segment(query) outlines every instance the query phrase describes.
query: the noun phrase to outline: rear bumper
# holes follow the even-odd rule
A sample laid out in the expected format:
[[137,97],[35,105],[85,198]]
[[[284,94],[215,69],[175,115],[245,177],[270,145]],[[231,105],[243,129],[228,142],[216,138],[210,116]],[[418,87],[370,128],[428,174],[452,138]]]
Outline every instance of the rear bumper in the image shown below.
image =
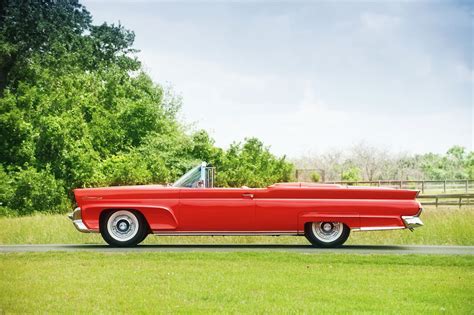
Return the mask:
[[417,215],[413,216],[403,216],[401,217],[406,228],[412,230],[415,228],[420,227],[424,225],[420,218],[419,217],[422,211],[422,209],[421,208]]
[[81,208],[80,207],[76,207],[73,212],[68,215],[69,219],[71,219],[73,223],[73,224],[77,230],[84,233],[88,233],[93,232],[89,229],[88,229],[82,220],[81,212]]

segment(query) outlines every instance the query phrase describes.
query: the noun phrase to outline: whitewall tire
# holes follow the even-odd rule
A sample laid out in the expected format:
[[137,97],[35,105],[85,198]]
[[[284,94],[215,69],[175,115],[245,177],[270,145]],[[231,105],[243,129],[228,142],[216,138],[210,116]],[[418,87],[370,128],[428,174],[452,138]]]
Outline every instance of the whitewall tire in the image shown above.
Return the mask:
[[346,241],[350,234],[350,228],[342,222],[310,222],[305,224],[305,234],[306,238],[310,241],[313,246],[319,247],[330,248],[337,247],[341,245]]
[[113,246],[133,246],[143,241],[148,233],[148,226],[143,216],[138,212],[127,210],[117,210],[108,212],[101,216],[100,231],[103,238],[107,243]]

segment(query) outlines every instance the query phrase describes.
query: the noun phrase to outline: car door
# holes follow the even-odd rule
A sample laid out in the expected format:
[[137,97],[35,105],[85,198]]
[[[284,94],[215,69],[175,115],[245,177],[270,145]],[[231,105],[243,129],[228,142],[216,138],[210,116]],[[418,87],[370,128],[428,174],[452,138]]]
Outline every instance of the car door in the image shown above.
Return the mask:
[[281,193],[280,190],[264,188],[265,189],[256,189],[254,194],[255,206],[255,226],[256,230],[270,232],[297,233],[298,213],[307,206],[308,202],[307,200],[299,200],[291,196],[285,195],[285,192]]
[[180,199],[178,207],[178,231],[209,232],[244,232],[253,230],[255,225],[255,204],[252,189],[234,188],[182,188],[180,191]]

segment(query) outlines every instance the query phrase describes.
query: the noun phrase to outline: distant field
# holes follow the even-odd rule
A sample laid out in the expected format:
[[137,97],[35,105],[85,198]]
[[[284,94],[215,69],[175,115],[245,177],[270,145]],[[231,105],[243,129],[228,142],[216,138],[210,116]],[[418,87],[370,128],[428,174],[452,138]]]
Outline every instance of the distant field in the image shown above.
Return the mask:
[[25,254],[0,254],[0,313],[168,313],[262,313],[380,313],[406,314],[429,313],[471,314],[474,310],[474,258],[464,256],[404,256],[322,254],[314,255],[279,253],[130,253],[126,254],[74,253],[29,253]]
[[[347,244],[420,244],[443,245],[474,245],[474,208],[441,207],[437,209],[433,207],[426,207],[422,216],[425,226],[412,232],[405,230],[366,232],[353,232]],[[0,218],[0,244],[102,244],[104,240],[97,234],[84,234],[76,231],[66,215],[37,215],[28,217],[10,218]],[[266,244],[270,243],[281,244],[307,244],[305,237],[189,237],[161,237],[149,236],[145,242],[147,244],[179,244],[202,243],[212,244],[216,243],[257,243]]]

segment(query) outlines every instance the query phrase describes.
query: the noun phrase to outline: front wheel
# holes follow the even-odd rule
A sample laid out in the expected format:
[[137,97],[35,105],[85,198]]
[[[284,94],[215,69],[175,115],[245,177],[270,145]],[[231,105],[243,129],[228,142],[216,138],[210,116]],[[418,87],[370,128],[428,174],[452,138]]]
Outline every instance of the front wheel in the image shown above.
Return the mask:
[[346,241],[350,234],[350,228],[342,222],[310,222],[305,224],[305,236],[315,247],[332,248],[337,247],[341,245]]
[[148,233],[148,227],[145,220],[141,214],[127,210],[120,210],[107,213],[102,217],[100,224],[100,231],[103,238],[109,245],[121,247],[130,246],[134,246],[143,241]]

